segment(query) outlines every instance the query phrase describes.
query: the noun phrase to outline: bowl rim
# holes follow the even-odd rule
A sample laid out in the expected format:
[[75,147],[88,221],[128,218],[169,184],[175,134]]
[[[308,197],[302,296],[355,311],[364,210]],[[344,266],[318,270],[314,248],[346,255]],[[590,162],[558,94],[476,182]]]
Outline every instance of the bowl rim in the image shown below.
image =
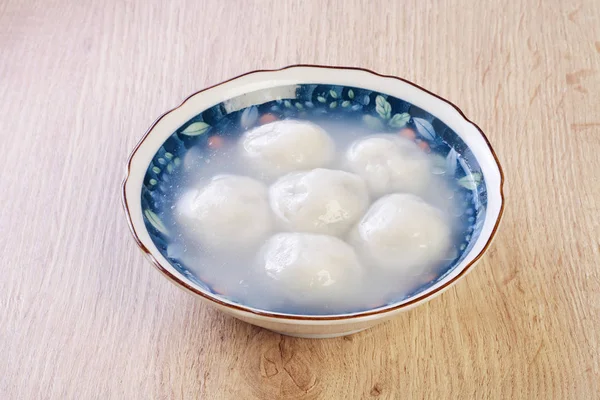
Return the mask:
[[[409,309],[436,296],[453,285],[470,271],[487,251],[497,232],[504,213],[505,201],[504,189],[505,177],[500,161],[488,138],[480,127],[468,118],[457,105],[437,94],[430,91],[407,79],[392,75],[381,74],[366,68],[358,67],[336,66],[312,64],[293,64],[281,68],[252,70],[194,92],[186,98],[177,106],[160,115],[151,125],[132,150],[127,160],[125,176],[121,184],[121,199],[130,231],[137,245],[155,268],[176,285],[214,304],[218,307],[224,307],[233,311],[247,313],[259,317],[296,321],[329,321],[352,320],[368,317],[386,315],[404,309]],[[499,211],[488,238],[479,252],[460,272],[438,287],[428,292],[417,295],[405,302],[349,314],[321,315],[285,314],[256,309],[240,304],[227,302],[199,290],[163,266],[141,240],[136,231],[127,199],[127,185],[131,172],[133,159],[141,146],[150,135],[156,126],[163,118],[179,109],[192,98],[201,93],[252,74],[265,73],[273,73],[294,68],[304,68],[361,71],[373,75],[378,78],[394,79],[405,83],[434,97],[451,106],[464,120],[475,128],[483,139],[492,156],[499,173]]]

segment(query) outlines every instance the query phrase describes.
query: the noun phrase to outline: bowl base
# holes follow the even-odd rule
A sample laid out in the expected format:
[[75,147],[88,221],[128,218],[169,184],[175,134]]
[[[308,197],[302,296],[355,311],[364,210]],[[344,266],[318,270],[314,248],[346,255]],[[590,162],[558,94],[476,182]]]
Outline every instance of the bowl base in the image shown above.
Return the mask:
[[345,332],[338,333],[322,334],[306,334],[294,333],[284,332],[272,330],[274,332],[282,335],[301,338],[314,339],[324,339],[340,337],[351,335],[368,329],[369,328],[361,328],[361,329]]

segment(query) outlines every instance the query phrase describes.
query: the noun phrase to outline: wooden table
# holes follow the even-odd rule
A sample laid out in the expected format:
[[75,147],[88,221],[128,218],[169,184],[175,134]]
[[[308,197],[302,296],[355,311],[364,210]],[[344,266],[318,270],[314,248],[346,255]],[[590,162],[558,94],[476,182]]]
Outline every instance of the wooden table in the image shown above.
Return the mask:
[[[600,7],[597,0],[477,2],[467,0],[353,1],[134,1],[0,0],[0,153],[2,157],[0,223],[2,258],[0,285],[0,399],[315,399],[421,398],[590,399],[600,396]],[[503,224],[493,246],[476,270],[444,295],[381,326],[350,337],[327,340],[306,340],[284,337],[223,316],[172,285],[143,259],[127,228],[119,197],[126,156],[153,120],[194,91],[250,70],[278,67],[295,63],[359,66],[410,79],[459,105],[488,134],[505,168],[507,205]]]

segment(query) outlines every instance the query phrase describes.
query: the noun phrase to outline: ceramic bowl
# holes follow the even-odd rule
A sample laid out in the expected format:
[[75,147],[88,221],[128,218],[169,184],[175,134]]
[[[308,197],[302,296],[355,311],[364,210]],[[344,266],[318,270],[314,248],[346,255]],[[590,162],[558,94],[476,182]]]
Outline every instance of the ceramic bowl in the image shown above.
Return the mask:
[[[251,72],[193,94],[179,106],[158,118],[132,152],[127,165],[127,175],[123,184],[123,201],[130,228],[138,245],[156,268],[178,286],[197,296],[203,301],[239,319],[283,334],[314,338],[339,336],[361,331],[432,299],[454,284],[471,270],[487,249],[498,227],[503,209],[503,174],[497,158],[489,142],[480,129],[466,118],[456,106],[436,95],[406,80],[355,68],[298,65],[276,70]],[[305,315],[270,312],[250,307],[215,290],[209,280],[199,278],[179,260],[170,257],[166,250],[170,231],[158,216],[158,208],[173,176],[181,168],[184,156],[191,147],[208,151],[223,141],[235,139],[235,133],[272,120],[287,118],[330,118],[341,114],[375,132],[410,132],[423,149],[437,153],[438,167],[455,175],[461,188],[459,195],[464,205],[464,218],[468,227],[453,261],[443,273],[407,296],[392,299],[376,308],[354,313],[330,315]]]

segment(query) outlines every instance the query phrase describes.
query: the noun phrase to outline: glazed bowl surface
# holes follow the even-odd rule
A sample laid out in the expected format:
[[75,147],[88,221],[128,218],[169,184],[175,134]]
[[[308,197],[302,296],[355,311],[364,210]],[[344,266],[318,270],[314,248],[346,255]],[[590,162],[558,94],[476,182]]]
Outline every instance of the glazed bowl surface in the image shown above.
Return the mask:
[[[297,65],[277,70],[251,72],[193,94],[179,106],[158,118],[132,152],[128,162],[122,197],[129,225],[137,244],[156,268],[176,285],[219,309],[244,321],[288,335],[319,338],[345,335],[361,331],[431,299],[453,285],[470,271],[488,248],[497,230],[504,208],[502,168],[484,133],[454,105],[438,96],[406,80],[356,68]],[[168,247],[170,229],[159,217],[160,200],[170,188],[170,182],[182,167],[182,161],[191,147],[207,152],[224,141],[236,140],[240,133],[264,123],[281,119],[325,119],[342,117],[366,128],[374,133],[411,131],[420,148],[438,153],[439,167],[455,174],[464,208],[464,221],[468,226],[454,259],[443,272],[408,295],[392,299],[375,308],[352,313],[329,315],[311,315],[272,312],[250,307],[212,287],[210,277],[198,276],[180,260],[169,256]]]

